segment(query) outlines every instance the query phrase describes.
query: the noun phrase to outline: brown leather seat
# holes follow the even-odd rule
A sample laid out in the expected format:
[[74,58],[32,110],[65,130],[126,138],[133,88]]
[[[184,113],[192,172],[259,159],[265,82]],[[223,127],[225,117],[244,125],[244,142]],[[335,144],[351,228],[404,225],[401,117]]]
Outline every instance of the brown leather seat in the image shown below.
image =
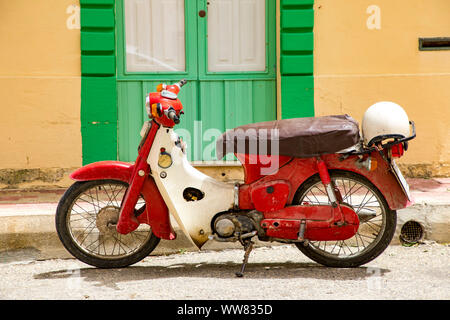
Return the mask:
[[216,142],[216,151],[218,159],[222,159],[226,154],[231,152],[235,153],[256,154],[264,155],[269,154],[296,157],[311,157],[326,154],[333,153],[352,146],[358,143],[360,139],[358,123],[351,117],[347,115],[321,116],[320,117],[287,119],[250,124],[237,127],[226,132],[219,137]]

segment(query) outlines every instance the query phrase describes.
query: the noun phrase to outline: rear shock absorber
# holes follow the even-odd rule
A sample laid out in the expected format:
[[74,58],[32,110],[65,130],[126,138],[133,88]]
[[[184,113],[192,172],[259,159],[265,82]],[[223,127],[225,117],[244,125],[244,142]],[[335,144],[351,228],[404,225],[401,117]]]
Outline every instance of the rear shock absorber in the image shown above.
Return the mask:
[[324,161],[319,157],[317,157],[316,161],[319,174],[319,175],[327,193],[329,199],[333,207],[337,207],[337,200],[336,196],[331,180],[328,170]]
[[[339,226],[343,225],[345,222],[345,220],[339,205],[333,183],[325,163],[320,157],[317,157],[316,161],[320,178],[326,190],[326,192],[333,208],[334,216],[334,225]],[[340,202],[342,200],[340,194],[339,195]]]

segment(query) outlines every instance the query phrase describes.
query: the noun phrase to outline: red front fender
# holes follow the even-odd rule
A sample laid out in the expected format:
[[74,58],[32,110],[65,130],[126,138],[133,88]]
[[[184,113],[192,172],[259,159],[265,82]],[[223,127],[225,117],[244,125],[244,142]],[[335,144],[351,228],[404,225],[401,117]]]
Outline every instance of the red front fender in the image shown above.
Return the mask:
[[77,181],[82,181],[99,180],[108,179],[119,180],[128,183],[130,182],[131,176],[133,171],[134,165],[129,163],[117,161],[101,161],[99,162],[92,163],[78,169],[71,174],[70,178]]
[[[152,227],[152,231],[157,237],[169,240],[175,239],[176,235],[171,226],[170,222],[168,209],[153,179],[149,176],[144,182],[140,192],[144,198],[146,205],[146,211],[137,217],[137,222],[147,224]],[[70,178],[77,181],[104,180],[110,179],[130,183],[135,165],[129,163],[117,161],[101,161],[86,165],[78,169],[71,174]]]

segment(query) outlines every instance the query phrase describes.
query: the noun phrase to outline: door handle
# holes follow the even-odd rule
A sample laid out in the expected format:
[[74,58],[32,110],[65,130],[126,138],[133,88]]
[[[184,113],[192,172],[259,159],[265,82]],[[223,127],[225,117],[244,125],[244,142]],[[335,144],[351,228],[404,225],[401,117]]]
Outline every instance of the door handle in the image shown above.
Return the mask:
[[204,10],[200,10],[198,14],[199,14],[199,16],[203,18],[204,17],[206,16],[206,11]]

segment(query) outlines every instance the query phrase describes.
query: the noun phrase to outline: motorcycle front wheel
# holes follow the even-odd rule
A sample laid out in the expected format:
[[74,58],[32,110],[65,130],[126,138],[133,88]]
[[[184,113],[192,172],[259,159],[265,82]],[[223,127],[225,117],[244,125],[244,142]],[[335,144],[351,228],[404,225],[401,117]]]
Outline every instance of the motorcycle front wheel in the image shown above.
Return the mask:
[[[125,267],[141,260],[150,254],[158,244],[160,239],[154,235],[149,225],[142,224],[135,230],[125,235],[118,233],[115,227],[119,217],[119,212],[128,184],[121,181],[111,180],[95,180],[93,181],[75,182],[64,194],[58,205],[55,218],[56,228],[59,238],[64,246],[74,257],[87,264],[100,268],[116,268]],[[136,217],[145,210],[145,202],[141,196],[135,208]]]
[[[306,243],[295,243],[299,250],[309,258],[323,265],[331,267],[356,267],[364,264],[374,259],[382,253],[392,240],[396,226],[396,211],[390,209],[384,197],[374,185],[364,177],[355,173],[346,171],[332,171],[330,175],[332,181],[341,194],[342,202],[351,206],[358,216],[360,221],[357,233],[350,239],[338,241],[310,241]],[[330,204],[326,191],[318,175],[315,175],[305,182],[297,191],[294,197],[293,204],[307,204],[311,205],[322,204]]]

